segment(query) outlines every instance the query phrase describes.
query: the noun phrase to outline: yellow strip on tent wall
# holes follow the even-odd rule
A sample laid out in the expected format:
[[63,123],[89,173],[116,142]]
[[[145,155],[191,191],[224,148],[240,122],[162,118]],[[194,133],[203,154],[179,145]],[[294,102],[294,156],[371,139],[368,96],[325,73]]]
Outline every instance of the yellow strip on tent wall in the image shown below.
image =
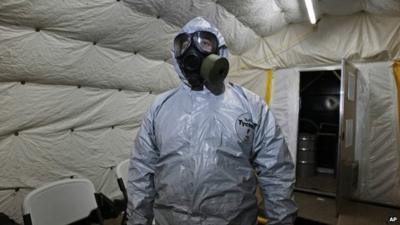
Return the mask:
[[[397,91],[398,111],[398,118],[400,118],[400,60],[396,60],[393,65],[393,72],[397,87]],[[400,123],[399,121],[399,125],[400,127]]]
[[265,75],[266,73],[266,85],[265,98],[265,102],[269,105],[270,103],[272,91],[272,80],[273,74],[272,69],[267,69]]

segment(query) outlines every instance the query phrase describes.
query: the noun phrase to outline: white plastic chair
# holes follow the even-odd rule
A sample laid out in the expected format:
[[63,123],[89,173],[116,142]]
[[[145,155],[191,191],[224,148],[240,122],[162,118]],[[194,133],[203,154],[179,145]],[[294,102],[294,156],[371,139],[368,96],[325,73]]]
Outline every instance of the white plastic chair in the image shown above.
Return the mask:
[[102,218],[95,198],[95,189],[91,181],[84,179],[69,179],[50,183],[36,189],[29,193],[24,199],[22,208],[24,216],[24,225],[66,225],[78,221],[87,217],[93,212],[96,213],[100,224],[103,224]]

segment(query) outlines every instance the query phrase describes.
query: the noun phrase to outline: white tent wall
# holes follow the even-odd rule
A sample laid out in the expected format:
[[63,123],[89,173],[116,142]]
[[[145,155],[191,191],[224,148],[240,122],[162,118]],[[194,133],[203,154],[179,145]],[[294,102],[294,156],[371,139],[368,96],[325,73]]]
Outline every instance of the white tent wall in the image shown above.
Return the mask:
[[[118,192],[112,167],[129,155],[135,135],[143,114],[157,94],[177,86],[180,82],[171,64],[170,51],[173,38],[181,26],[196,16],[204,16],[220,29],[230,50],[230,69],[229,79],[243,85],[261,96],[265,97],[266,69],[293,66],[300,64],[317,64],[336,63],[343,57],[359,60],[400,57],[400,2],[391,0],[355,0],[350,3],[345,0],[319,0],[323,17],[315,28],[308,23],[304,8],[297,1],[287,0],[218,0],[183,0],[95,0],[91,1],[71,0],[1,0],[0,6],[0,189],[17,188],[16,190],[0,191],[0,210],[21,221],[20,209],[21,201],[28,191],[45,183],[71,176],[86,177],[92,180],[99,191],[111,196]],[[292,84],[281,76],[282,86],[295,87],[295,77]],[[275,113],[281,118],[286,117],[278,108]],[[295,119],[294,109],[288,113],[289,118]],[[289,127],[283,127],[292,133],[298,132]],[[286,135],[290,143],[294,143],[291,135]]]
[[86,177],[96,184],[96,189],[112,197],[120,194],[117,187],[114,168],[117,164],[128,157],[133,145],[133,140],[143,114],[155,95],[124,90],[69,86],[63,85],[47,85],[32,83],[1,82],[0,86],[1,122],[0,158],[1,162],[0,188],[17,188],[16,191],[0,191],[0,211],[4,212],[19,220],[21,219],[20,211],[21,201],[27,192],[36,187],[48,182],[71,177]]
[[[359,161],[359,175],[358,188],[356,193],[356,197],[362,200],[393,205],[400,206],[400,137],[398,131],[397,104],[396,86],[392,70],[392,62],[376,62],[374,63],[361,63],[355,64],[359,71],[357,93],[357,118],[355,159]],[[285,136],[289,144],[290,151],[295,157],[296,153],[299,107],[299,81],[301,68],[291,68],[289,69],[282,69],[274,71],[271,107],[275,114]]]
[[297,150],[298,116],[299,118],[299,95],[300,77],[297,69],[293,68],[288,69],[283,69],[277,70],[273,72],[272,95],[270,106],[281,128],[288,145],[292,158],[295,161],[297,153],[296,148]]
[[392,62],[381,62],[377,63],[358,64],[356,65],[360,72],[358,89],[357,118],[357,131],[358,131],[356,143],[356,158],[360,162],[359,187],[357,195],[361,199],[400,206],[400,137],[398,131],[398,119],[396,87],[393,74]]

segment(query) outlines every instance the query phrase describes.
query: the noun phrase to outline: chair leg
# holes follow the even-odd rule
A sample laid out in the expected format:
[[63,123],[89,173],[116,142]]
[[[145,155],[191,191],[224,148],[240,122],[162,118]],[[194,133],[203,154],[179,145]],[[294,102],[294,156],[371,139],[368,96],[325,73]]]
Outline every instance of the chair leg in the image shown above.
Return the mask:
[[23,215],[23,217],[24,225],[32,225],[32,222],[30,214],[27,214]]
[[99,208],[97,208],[96,211],[96,216],[98,220],[100,225],[104,225],[104,221]]
[[127,223],[127,214],[126,210],[125,210],[122,215],[121,225],[126,225]]

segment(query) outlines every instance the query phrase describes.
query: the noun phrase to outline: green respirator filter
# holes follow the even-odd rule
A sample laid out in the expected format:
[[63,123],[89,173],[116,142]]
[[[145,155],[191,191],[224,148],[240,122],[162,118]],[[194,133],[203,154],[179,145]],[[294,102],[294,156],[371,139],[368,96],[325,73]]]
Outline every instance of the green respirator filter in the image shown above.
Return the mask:
[[220,55],[211,54],[204,59],[201,66],[200,73],[203,78],[210,84],[213,85],[217,85],[223,83],[223,82],[227,75],[229,70],[229,63],[227,59],[223,57],[218,56]]

